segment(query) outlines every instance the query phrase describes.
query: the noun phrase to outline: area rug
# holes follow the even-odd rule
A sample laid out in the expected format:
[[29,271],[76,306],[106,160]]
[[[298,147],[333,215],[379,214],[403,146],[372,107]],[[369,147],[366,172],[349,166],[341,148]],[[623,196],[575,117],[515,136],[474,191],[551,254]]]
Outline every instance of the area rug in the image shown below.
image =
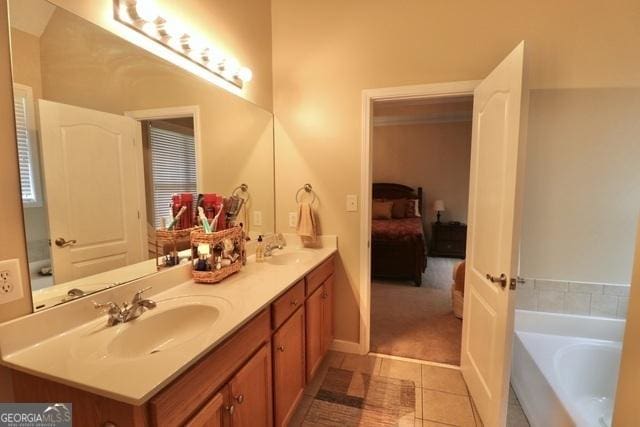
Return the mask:
[[397,426],[400,420],[415,419],[415,385],[413,381],[369,375],[364,373],[330,367],[320,388],[314,398],[302,424],[304,426]]
[[427,270],[423,276],[423,286],[414,287],[411,282],[395,281],[381,281],[377,280],[372,283],[371,298],[371,352],[455,365],[460,365],[462,322],[454,316],[451,303],[452,269],[459,260],[443,258],[429,258]]

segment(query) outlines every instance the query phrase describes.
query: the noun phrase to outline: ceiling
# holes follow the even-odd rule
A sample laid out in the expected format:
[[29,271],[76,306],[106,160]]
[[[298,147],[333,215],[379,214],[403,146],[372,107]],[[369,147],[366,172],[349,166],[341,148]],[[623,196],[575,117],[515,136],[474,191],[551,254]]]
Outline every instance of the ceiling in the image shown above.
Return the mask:
[[56,7],[47,1],[41,0],[9,0],[9,9],[10,23],[12,27],[35,36],[40,37],[44,31]]
[[374,126],[435,123],[460,122],[471,121],[473,110],[473,96],[468,95],[466,96],[442,97],[435,97],[415,99],[376,101],[373,106],[373,122]]

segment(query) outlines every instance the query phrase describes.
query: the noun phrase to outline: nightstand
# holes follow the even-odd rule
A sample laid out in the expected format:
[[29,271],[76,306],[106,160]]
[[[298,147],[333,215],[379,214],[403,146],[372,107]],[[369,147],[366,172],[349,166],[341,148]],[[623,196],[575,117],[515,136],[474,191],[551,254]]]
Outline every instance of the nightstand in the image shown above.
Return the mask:
[[432,223],[432,235],[430,256],[439,257],[451,257],[464,259],[466,255],[466,244],[467,226],[464,224],[442,223]]

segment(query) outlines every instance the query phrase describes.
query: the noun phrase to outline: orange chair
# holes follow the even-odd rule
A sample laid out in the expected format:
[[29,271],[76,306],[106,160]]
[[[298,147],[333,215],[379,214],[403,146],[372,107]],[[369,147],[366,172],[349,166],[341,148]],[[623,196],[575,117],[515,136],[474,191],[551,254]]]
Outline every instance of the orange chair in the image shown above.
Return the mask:
[[463,315],[464,288],[465,280],[465,261],[461,261],[454,266],[453,271],[452,277],[454,281],[452,288],[452,306],[455,317],[462,319]]

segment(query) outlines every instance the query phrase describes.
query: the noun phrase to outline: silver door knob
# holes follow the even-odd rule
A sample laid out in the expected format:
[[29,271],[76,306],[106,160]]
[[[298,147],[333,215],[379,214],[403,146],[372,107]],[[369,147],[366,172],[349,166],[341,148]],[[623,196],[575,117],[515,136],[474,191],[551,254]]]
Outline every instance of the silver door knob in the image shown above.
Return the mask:
[[56,247],[57,246],[63,248],[68,246],[72,246],[76,244],[78,242],[74,239],[68,241],[61,237],[60,237],[55,240]]
[[226,409],[230,415],[233,415],[235,411],[235,409],[234,405],[230,405],[226,407]]
[[234,397],[235,401],[240,404],[243,403],[244,399],[244,397],[241,393],[240,395]]
[[285,347],[282,345],[278,346],[277,345],[277,350],[281,352],[284,352],[285,351]]

